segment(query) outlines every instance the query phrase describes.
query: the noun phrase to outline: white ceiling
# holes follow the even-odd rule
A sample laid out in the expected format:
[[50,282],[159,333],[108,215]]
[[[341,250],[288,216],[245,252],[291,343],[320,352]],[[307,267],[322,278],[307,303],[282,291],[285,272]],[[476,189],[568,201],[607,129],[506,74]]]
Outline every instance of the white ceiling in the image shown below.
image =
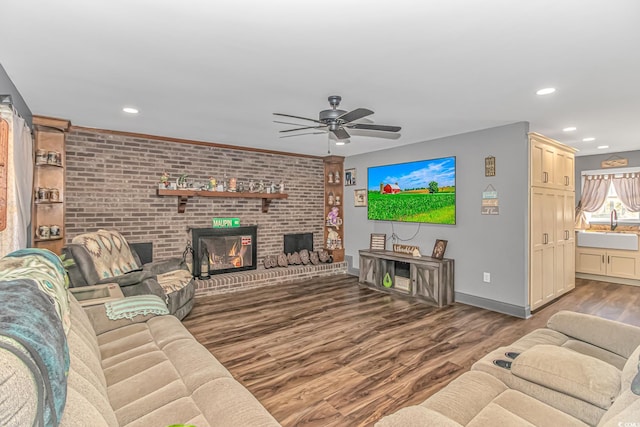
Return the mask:
[[[315,118],[320,110],[328,108],[327,97],[334,94],[343,96],[341,108],[351,110],[360,107],[372,109],[374,123],[403,126],[399,140],[352,136],[350,145],[331,148],[333,154],[352,155],[520,121],[530,121],[532,130],[579,148],[581,155],[640,149],[640,0],[463,0],[431,1],[327,0],[316,2],[297,0],[245,1],[167,0],[22,0],[3,2],[0,61],[34,113],[69,119],[76,125],[318,155],[327,154],[327,135],[309,135],[280,139],[278,131],[288,127],[274,123],[273,111]],[[550,86],[558,89],[553,95],[535,96],[536,89]],[[136,117],[120,111],[127,104],[141,111]],[[571,134],[561,132],[567,125],[579,128]],[[581,138],[593,136],[597,140],[585,144]],[[609,145],[610,149],[598,150],[597,145]]]

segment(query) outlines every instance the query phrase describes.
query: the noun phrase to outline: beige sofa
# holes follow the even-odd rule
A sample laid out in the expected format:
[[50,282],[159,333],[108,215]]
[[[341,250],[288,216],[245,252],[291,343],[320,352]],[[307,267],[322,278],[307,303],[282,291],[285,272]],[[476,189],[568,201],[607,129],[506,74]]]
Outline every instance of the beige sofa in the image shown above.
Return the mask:
[[[488,354],[472,366],[471,371],[460,376],[421,404],[404,408],[381,419],[375,426],[381,427],[438,426],[454,427],[467,426],[591,426],[614,427],[640,426],[640,328],[585,314],[563,311],[551,316],[546,328],[533,331],[509,346],[500,348]],[[512,362],[509,368],[497,366],[493,360]]]
[[[40,250],[29,250],[28,254],[0,260],[0,298],[6,298],[8,289],[21,291],[32,288],[32,296],[40,297],[37,282],[56,288],[39,306],[59,313],[44,318],[56,320],[44,324],[60,337],[59,353],[64,353],[58,360],[68,362],[68,376],[54,397],[47,387],[40,387],[44,375],[30,363],[40,356],[26,351],[20,339],[12,341],[11,335],[17,315],[6,316],[8,310],[26,317],[41,309],[31,304],[15,304],[8,309],[6,304],[0,307],[0,426],[43,425],[80,426],[165,426],[181,423],[202,427],[211,426],[279,426],[277,422],[249,391],[245,389],[209,351],[197,342],[176,317],[169,315],[138,315],[132,319],[109,320],[104,305],[83,308],[58,280],[64,276],[55,272],[57,258]],[[62,395],[66,387],[66,398],[60,402],[56,415],[43,414],[42,401]],[[19,274],[1,276],[12,267]],[[50,352],[46,359],[58,355]]]

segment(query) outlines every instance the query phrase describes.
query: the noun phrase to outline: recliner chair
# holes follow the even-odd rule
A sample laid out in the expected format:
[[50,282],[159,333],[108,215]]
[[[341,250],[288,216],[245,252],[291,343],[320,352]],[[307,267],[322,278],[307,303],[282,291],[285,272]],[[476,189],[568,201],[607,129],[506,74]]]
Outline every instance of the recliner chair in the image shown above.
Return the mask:
[[125,296],[152,294],[157,295],[165,301],[170,313],[182,320],[192,309],[195,287],[192,277],[182,259],[174,258],[142,264],[138,255],[119,232],[112,230],[97,230],[99,231],[77,235],[71,243],[63,248],[63,253],[69,258],[74,260],[76,264],[67,269],[71,287],[78,287],[109,283],[117,283]]

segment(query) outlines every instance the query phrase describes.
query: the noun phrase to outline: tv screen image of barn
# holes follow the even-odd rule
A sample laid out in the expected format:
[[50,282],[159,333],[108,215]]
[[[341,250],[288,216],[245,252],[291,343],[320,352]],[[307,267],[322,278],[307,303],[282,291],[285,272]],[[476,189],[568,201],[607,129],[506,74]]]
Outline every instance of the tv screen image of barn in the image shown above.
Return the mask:
[[367,177],[368,200],[367,204],[368,212],[368,219],[407,222],[446,224],[456,224],[456,200],[455,191],[456,157],[451,157],[380,166],[369,167]]

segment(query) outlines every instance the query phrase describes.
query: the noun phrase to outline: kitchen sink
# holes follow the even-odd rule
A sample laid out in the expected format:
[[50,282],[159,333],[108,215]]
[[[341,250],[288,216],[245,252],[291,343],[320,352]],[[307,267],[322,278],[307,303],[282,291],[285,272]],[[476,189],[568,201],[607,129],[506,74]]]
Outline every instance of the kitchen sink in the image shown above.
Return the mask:
[[633,250],[638,250],[638,235],[635,233],[587,231],[579,231],[577,234],[577,245],[583,247],[590,247],[610,249]]

